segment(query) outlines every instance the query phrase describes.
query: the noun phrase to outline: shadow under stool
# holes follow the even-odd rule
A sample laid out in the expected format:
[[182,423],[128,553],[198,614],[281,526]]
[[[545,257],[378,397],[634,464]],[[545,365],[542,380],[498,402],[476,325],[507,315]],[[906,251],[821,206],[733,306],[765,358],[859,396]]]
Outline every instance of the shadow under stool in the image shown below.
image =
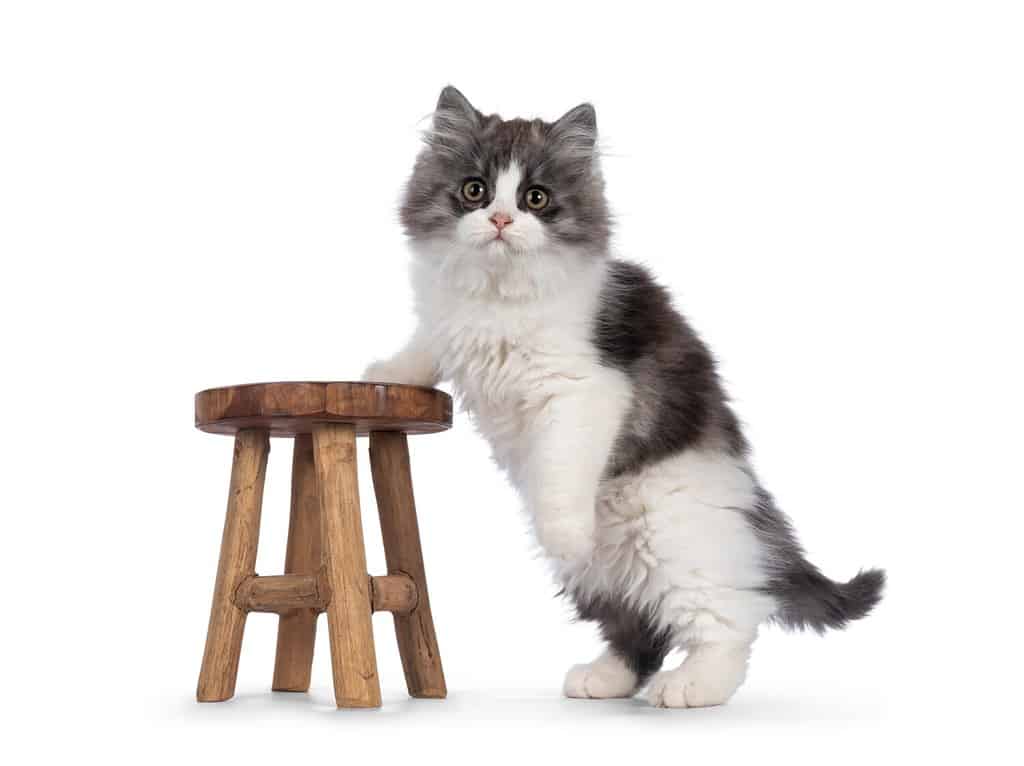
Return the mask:
[[[446,688],[429,602],[411,479],[407,435],[439,432],[451,427],[451,398],[442,391],[406,385],[344,382],[284,382],[234,386],[204,390],[195,396],[195,425],[202,431],[235,436],[228,502],[208,631],[197,692],[199,702],[223,701],[233,697],[245,622],[249,611],[280,614],[273,683],[274,691],[308,691],[318,614],[327,612],[335,696],[338,707],[378,707],[381,701],[371,621],[373,611],[391,611],[408,690],[413,697],[445,698]],[[255,572],[263,490],[271,437],[294,438],[290,519],[283,576],[259,576]],[[388,571],[386,576],[367,575],[357,479],[356,436],[369,435],[370,460]]]

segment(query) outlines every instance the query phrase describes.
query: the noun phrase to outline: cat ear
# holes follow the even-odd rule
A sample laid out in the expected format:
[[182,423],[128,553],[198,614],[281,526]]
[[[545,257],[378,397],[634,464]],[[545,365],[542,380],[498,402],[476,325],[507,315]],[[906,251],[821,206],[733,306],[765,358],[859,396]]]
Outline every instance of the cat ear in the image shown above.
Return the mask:
[[450,111],[461,112],[468,116],[477,113],[477,111],[465,96],[458,89],[450,84],[442,89],[437,102],[436,111]]
[[592,104],[588,103],[583,103],[570,110],[553,124],[557,128],[576,130],[591,133],[596,140],[597,131],[596,118],[596,111]]
[[594,153],[597,137],[596,111],[590,103],[583,103],[572,109],[552,124],[550,135],[551,140],[570,152],[580,157],[589,157]]
[[441,91],[432,120],[431,128],[424,133],[424,140],[435,153],[454,159],[464,159],[475,151],[475,134],[484,119],[483,115],[475,109],[465,96],[450,84]]
[[434,120],[435,124],[440,123],[455,125],[461,123],[469,125],[477,125],[482,116],[480,112],[474,108],[467,98],[454,86],[448,85],[440,93],[435,111]]

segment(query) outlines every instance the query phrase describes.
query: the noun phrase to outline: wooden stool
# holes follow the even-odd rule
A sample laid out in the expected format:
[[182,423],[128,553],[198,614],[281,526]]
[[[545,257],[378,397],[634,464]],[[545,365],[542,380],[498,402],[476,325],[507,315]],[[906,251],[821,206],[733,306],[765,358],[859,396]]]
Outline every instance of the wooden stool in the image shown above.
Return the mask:
[[[336,702],[339,707],[378,707],[381,703],[371,622],[372,611],[392,611],[408,691],[414,697],[445,698],[446,688],[429,603],[413,496],[406,435],[443,431],[451,426],[451,398],[441,391],[413,386],[339,382],[255,384],[205,390],[195,396],[195,424],[200,430],[236,436],[226,516],[209,626],[196,697],[202,702],[223,701],[233,696],[247,612],[274,612],[280,615],[273,690],[305,692],[309,689],[317,615],[327,611]],[[265,473],[271,437],[294,437],[290,520],[283,576],[256,576],[255,567]],[[388,570],[387,576],[372,577],[367,574],[357,481],[356,435],[370,436],[370,458]]]

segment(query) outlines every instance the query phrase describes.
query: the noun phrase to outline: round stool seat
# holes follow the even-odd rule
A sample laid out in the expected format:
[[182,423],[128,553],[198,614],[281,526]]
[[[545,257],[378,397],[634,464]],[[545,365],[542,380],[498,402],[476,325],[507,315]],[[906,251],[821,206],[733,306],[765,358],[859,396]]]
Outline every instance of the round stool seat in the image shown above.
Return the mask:
[[243,429],[268,429],[272,436],[293,436],[311,432],[317,423],[343,423],[353,425],[360,436],[375,431],[398,431],[410,434],[433,433],[450,429],[452,420],[452,403],[449,395],[436,389],[407,385],[364,382],[277,382],[233,386],[204,390],[195,395],[195,426],[202,431],[223,434],[234,434]]

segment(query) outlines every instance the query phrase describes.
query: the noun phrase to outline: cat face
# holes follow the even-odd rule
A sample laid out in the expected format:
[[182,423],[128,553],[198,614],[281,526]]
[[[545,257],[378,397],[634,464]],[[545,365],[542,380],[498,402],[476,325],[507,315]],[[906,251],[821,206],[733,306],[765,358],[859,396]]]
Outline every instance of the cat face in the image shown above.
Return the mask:
[[425,143],[406,188],[400,216],[406,232],[415,243],[498,275],[505,268],[522,272],[528,260],[567,254],[601,256],[606,254],[610,225],[596,148],[596,116],[589,103],[576,107],[554,123],[521,119],[503,120],[497,115],[484,116],[454,87],[443,89]]

